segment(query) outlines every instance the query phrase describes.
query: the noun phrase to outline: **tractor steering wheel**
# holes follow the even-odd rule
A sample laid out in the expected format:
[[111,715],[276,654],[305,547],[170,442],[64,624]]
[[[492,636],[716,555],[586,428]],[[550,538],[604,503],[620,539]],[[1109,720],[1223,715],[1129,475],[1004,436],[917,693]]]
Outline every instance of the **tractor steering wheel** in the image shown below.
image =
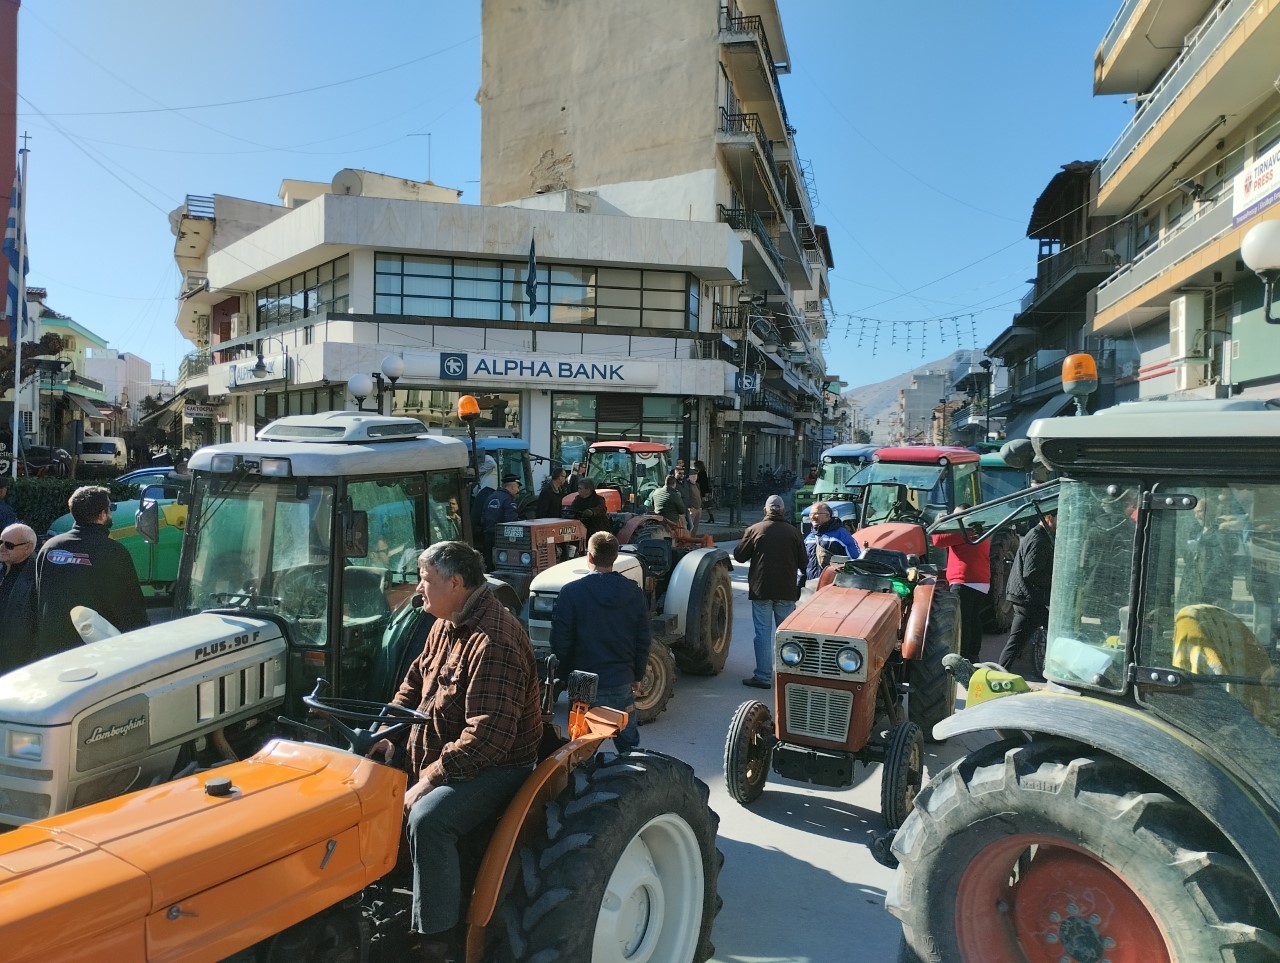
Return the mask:
[[844,563],[844,568],[859,574],[880,577],[895,577],[901,574],[895,567],[887,563],[865,558],[858,558]]
[[[351,752],[364,757],[378,740],[392,738],[409,726],[427,723],[430,718],[417,710],[392,704],[357,699],[331,698],[325,695],[330,683],[318,678],[312,694],[302,697],[311,714],[324,718],[348,741]],[[346,722],[367,723],[369,728],[351,728]]]

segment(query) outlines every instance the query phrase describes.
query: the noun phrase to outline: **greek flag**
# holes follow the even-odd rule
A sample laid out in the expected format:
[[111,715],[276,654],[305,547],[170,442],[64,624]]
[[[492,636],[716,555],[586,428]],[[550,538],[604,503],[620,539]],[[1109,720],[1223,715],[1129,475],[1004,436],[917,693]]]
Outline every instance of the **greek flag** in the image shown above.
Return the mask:
[[532,320],[537,308],[537,283],[536,276],[537,268],[535,248],[535,241],[531,238],[525,287],[528,304],[528,310],[529,320]]
[[8,264],[5,315],[9,321],[9,333],[10,344],[16,344],[19,338],[26,340],[32,336],[25,299],[20,297],[22,282],[29,270],[22,202],[21,167],[15,174],[3,245],[3,252]]

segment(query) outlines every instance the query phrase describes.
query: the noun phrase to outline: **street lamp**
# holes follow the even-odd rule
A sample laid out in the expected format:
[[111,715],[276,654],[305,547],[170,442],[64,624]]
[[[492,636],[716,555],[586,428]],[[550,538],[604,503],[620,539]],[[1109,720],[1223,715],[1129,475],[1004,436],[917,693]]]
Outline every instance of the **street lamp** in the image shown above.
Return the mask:
[[280,344],[285,356],[286,374],[287,370],[288,348],[279,336],[273,335],[264,335],[258,338],[259,346],[256,356],[256,361],[251,370],[251,374],[256,379],[265,379],[272,373],[265,361],[261,346],[262,342],[275,341]]
[[[404,375],[405,365],[402,357],[395,355],[388,355],[382,360],[379,371],[366,375],[358,373],[350,377],[347,384],[348,389],[357,402],[357,411],[382,414],[383,396],[389,385],[394,408],[394,394],[397,381]],[[374,395],[374,408],[366,408],[363,403],[370,395]]]
[[987,443],[990,439],[991,398],[992,376],[992,363],[990,359],[984,358],[978,363],[985,373],[984,384],[985,401],[984,405],[985,413],[985,424],[983,441]]
[[737,439],[737,467],[734,503],[730,508],[730,523],[734,524],[741,518],[745,464],[745,416],[748,360],[750,348],[749,333],[751,329],[751,322],[758,317],[757,313],[767,302],[764,294],[753,294],[745,286],[739,290],[738,299],[739,309],[747,311],[748,315],[741,325],[739,371],[737,387],[739,411]]
[[1245,264],[1259,276],[1264,286],[1264,320],[1270,324],[1280,324],[1280,317],[1273,317],[1272,312],[1275,283],[1280,276],[1280,219],[1271,219],[1257,224],[1247,232],[1241,245],[1241,257]]

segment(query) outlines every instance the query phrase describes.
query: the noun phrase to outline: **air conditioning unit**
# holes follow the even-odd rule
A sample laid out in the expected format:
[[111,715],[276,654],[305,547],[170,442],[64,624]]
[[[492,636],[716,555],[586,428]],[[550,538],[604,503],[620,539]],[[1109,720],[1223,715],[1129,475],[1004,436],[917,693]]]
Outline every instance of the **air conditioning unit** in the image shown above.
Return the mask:
[[1203,340],[1205,328],[1205,302],[1206,296],[1204,292],[1189,292],[1174,299],[1170,304],[1170,358],[1174,360],[1200,355],[1204,351]]
[[249,333],[248,320],[248,315],[241,312],[236,312],[231,315],[231,325],[230,338],[236,338],[245,335]]

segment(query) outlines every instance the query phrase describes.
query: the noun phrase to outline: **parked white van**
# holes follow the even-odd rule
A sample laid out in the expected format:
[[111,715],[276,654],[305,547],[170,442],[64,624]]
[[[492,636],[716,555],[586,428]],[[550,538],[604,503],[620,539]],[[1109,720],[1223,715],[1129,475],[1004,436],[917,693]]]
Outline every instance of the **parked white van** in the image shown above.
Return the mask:
[[117,437],[88,435],[83,438],[80,447],[79,458],[81,463],[87,466],[111,467],[122,471],[127,465],[127,451],[124,439]]

